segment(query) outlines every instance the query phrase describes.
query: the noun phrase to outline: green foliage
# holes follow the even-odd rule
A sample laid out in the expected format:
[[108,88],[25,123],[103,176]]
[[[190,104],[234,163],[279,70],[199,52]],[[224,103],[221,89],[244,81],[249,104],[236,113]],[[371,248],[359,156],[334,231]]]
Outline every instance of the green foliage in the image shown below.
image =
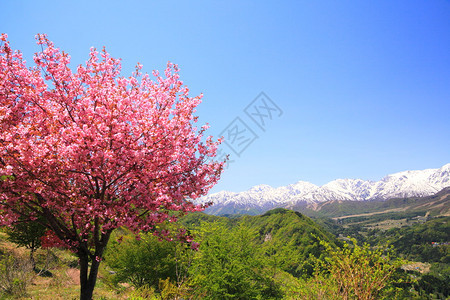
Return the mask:
[[288,214],[293,211],[291,211],[283,208],[277,208],[270,210],[263,214],[262,213],[262,217],[265,217],[273,215],[282,214]]
[[430,220],[422,224],[415,224],[409,227],[395,228],[376,234],[377,232],[369,234],[367,240],[370,244],[374,245],[384,243],[389,240],[393,241],[393,245],[399,253],[403,255],[406,259],[424,262],[431,262],[450,263],[449,245],[447,244],[450,240],[450,217],[438,217]]
[[27,260],[24,260],[16,256],[11,253],[6,253],[0,257],[0,292],[8,295],[12,295],[17,297],[21,297],[26,295],[27,287],[31,282],[33,276],[31,263]]
[[431,299],[435,296],[439,298],[446,299],[450,296],[450,265],[447,263],[433,263],[431,267],[430,272],[421,276],[417,283],[416,289],[420,292],[425,299]]
[[[117,282],[129,282],[137,288],[133,299],[252,299],[429,299],[448,297],[449,269],[446,263],[435,263],[427,276],[419,273],[407,273],[399,268],[401,261],[393,258],[393,249],[385,246],[389,237],[395,242],[407,240],[415,244],[427,236],[439,242],[447,240],[448,224],[444,219],[435,219],[424,224],[387,231],[377,229],[367,230],[362,226],[352,228],[365,235],[360,237],[375,244],[358,244],[355,239],[343,244],[310,219],[299,213],[283,209],[276,209],[259,216],[238,216],[230,219],[197,213],[186,216],[180,221],[195,235],[195,241],[200,243],[199,251],[193,252],[188,247],[165,241],[159,241],[151,235],[142,235],[139,242],[130,234],[123,232],[123,240],[120,244],[114,239],[106,255],[106,261],[111,269],[117,273],[111,277]],[[322,220],[324,226],[334,226],[329,220]]]
[[30,249],[30,259],[34,268],[35,266],[34,253],[37,249],[41,247],[41,237],[44,236],[47,229],[38,219],[34,221],[27,221],[19,219],[18,222],[14,223],[12,227],[6,228],[6,232],[8,235],[8,240],[13,243],[17,244],[18,246],[22,246]]
[[422,293],[422,295],[436,295],[442,299],[447,298],[450,294],[450,286],[447,280],[432,274],[424,274],[420,279],[417,284],[418,288]]
[[333,236],[325,231],[309,218],[297,212],[290,211],[285,209],[275,209],[260,216],[251,217],[247,216],[242,218],[241,222],[258,231],[257,240],[260,246],[265,253],[268,261],[282,270],[287,272],[296,277],[312,274],[312,264],[311,257],[321,257],[324,252],[324,247],[320,244],[319,240],[325,240],[334,245],[336,241]]
[[160,242],[156,236],[148,234],[140,234],[141,240],[137,240],[134,235],[128,234],[123,237],[121,242],[115,239],[111,242],[109,247],[106,252],[105,259],[110,268],[116,272],[113,277],[113,281],[117,283],[122,282],[129,282],[138,288],[144,286],[152,287],[157,289],[161,278],[169,278],[176,281],[176,263],[174,258],[176,251],[176,244],[164,240]]
[[156,293],[154,288],[147,285],[144,285],[134,290],[128,297],[129,300],[142,300],[146,299],[155,300],[161,300],[161,297]]
[[[196,234],[196,241],[200,242],[200,250],[194,253],[190,250],[165,241],[160,242],[152,236],[142,235],[140,242],[132,236],[123,232],[123,241],[119,244],[114,237],[106,254],[106,263],[116,273],[112,277],[114,282],[128,282],[137,287],[147,286],[156,290],[163,299],[188,298],[188,295],[209,299],[226,299],[230,298],[245,299],[274,299],[281,298],[283,294],[291,294],[285,282],[282,289],[280,278],[290,278],[285,272],[298,276],[313,271],[310,256],[320,257],[324,249],[317,237],[334,243],[332,236],[326,233],[310,219],[298,213],[282,209],[277,209],[260,216],[243,216],[232,218],[217,217],[199,213],[189,214],[180,221]],[[289,288],[294,287],[295,278],[291,277]]]
[[178,221],[186,227],[190,228],[194,226],[198,226],[203,222],[213,222],[217,220],[221,220],[224,221],[228,220],[228,218],[211,215],[206,214],[202,212],[194,212],[187,214]]
[[202,299],[281,299],[282,295],[280,287],[275,281],[271,273],[255,240],[258,234],[255,230],[241,224],[230,229],[227,226],[224,222],[215,222],[210,224],[205,223],[200,226],[197,233],[201,238],[202,242],[199,251],[195,257],[190,269],[191,275],[191,283],[195,290],[196,296]]
[[378,299],[388,294],[390,299],[397,293],[394,285],[394,273],[401,264],[401,261],[391,259],[392,252],[391,249],[371,249],[367,243],[360,247],[354,238],[352,244],[344,243],[344,248],[338,248],[332,247],[329,243],[322,241],[322,245],[326,248],[328,256],[323,260],[316,259],[315,273],[311,278],[305,279],[303,287],[303,293],[306,299],[357,299],[361,300],[370,299]]
[[175,284],[168,278],[164,280],[160,280],[160,291],[161,299],[168,299],[172,300],[185,299],[190,299],[193,295],[191,287],[190,288],[188,284]]
[[29,221],[27,222],[24,221],[16,223],[11,227],[6,229],[6,233],[9,235],[8,240],[20,246],[25,247],[29,249],[35,250],[41,246],[41,237],[45,235],[46,229],[42,224],[36,221]]

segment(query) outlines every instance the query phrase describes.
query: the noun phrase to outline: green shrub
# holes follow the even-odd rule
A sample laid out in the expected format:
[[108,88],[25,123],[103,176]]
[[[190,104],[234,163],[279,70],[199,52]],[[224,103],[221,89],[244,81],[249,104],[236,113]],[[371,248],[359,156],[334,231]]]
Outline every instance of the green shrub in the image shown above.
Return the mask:
[[26,295],[27,286],[30,284],[34,275],[33,272],[33,268],[32,264],[29,260],[25,260],[15,256],[11,253],[5,253],[0,259],[0,291],[5,294],[12,295],[20,297]]
[[132,292],[128,297],[129,300],[142,300],[146,299],[155,300],[161,300],[161,297],[155,292],[155,288],[151,287],[147,285],[143,285]]
[[159,241],[157,237],[150,235],[142,234],[139,241],[132,235],[126,235],[120,243],[116,241],[112,241],[105,256],[105,261],[115,274],[112,277],[114,283],[125,282],[131,283],[134,287],[138,288],[146,286],[158,289],[160,279],[170,278],[172,280],[176,280],[176,262],[174,258],[176,251],[176,246],[175,242]]
[[44,235],[47,229],[39,220],[43,218],[41,218],[35,221],[23,220],[19,219],[18,223],[14,223],[11,227],[6,228],[6,232],[8,235],[8,240],[13,243],[17,244],[19,246],[25,247],[30,250],[30,260],[34,269],[35,265],[34,253],[41,247],[41,239]]
[[390,258],[392,254],[392,249],[383,247],[383,248],[372,249],[368,244],[358,245],[355,239],[352,239],[352,244],[344,243],[344,248],[333,248],[326,242],[321,243],[326,247],[328,255],[324,260],[316,260],[315,273],[313,277],[304,280],[302,293],[304,299],[356,299],[360,300],[379,299],[386,297],[389,299],[396,299],[395,297],[397,290],[394,285],[394,275],[396,271],[401,264],[400,260]]
[[279,299],[283,297],[280,286],[274,279],[272,270],[264,258],[264,253],[255,241],[258,233],[242,225],[229,229],[222,222],[201,225],[198,233],[202,240],[199,251],[195,257],[190,269],[191,283],[197,299]]

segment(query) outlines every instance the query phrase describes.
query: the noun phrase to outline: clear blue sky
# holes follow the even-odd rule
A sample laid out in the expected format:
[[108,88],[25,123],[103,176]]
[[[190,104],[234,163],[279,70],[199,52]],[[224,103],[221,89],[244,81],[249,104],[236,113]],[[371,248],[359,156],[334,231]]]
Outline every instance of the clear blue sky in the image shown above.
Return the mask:
[[[34,39],[35,33],[47,33],[57,46],[71,54],[73,66],[86,62],[90,46],[105,47],[113,56],[123,58],[123,75],[129,76],[137,62],[143,63],[144,71],[163,70],[168,60],[180,65],[182,80],[190,87],[192,96],[204,92],[204,101],[198,109],[201,122],[210,122],[210,134],[217,136],[237,117],[258,136],[230,165],[214,190],[242,191],[258,184],[268,184],[275,187],[303,180],[321,185],[338,178],[359,178],[377,181],[386,174],[411,169],[437,168],[450,162],[450,0],[412,1],[110,1],[4,1],[0,3],[0,31],[8,34],[13,48],[21,49],[29,61],[38,48]],[[266,121],[265,132],[245,114],[244,109],[263,91],[284,112]]]

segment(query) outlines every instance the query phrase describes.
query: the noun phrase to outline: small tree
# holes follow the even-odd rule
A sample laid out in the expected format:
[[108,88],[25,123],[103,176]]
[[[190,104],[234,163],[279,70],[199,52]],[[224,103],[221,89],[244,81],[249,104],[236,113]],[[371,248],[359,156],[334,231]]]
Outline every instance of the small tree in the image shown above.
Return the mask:
[[112,282],[116,283],[120,282],[131,283],[138,290],[150,289],[159,292],[163,299],[180,299],[184,298],[188,295],[190,288],[188,284],[188,275],[189,267],[198,244],[194,242],[188,242],[174,243],[170,241],[177,233],[187,230],[174,224],[164,224],[166,228],[171,228],[171,231],[165,239],[148,234],[141,234],[139,240],[130,234],[121,235],[119,239],[113,238],[105,254],[105,262],[114,272],[111,276]]
[[139,288],[145,285],[158,289],[160,279],[168,279],[176,280],[176,264],[174,256],[176,249],[176,245],[166,240],[160,241],[154,235],[142,234],[139,240],[130,235],[122,236],[120,242],[114,240],[108,248],[105,258],[108,265],[115,273],[113,277],[113,282],[130,282],[135,288]]
[[352,239],[352,244],[345,242],[343,249],[331,247],[329,243],[323,241],[321,242],[326,248],[329,255],[324,261],[316,259],[317,264],[314,276],[308,279],[304,287],[302,294],[305,299],[356,299],[363,300],[378,299],[382,291],[393,283],[394,279],[393,277],[394,273],[401,264],[400,260],[391,258],[392,253],[392,249],[371,249],[368,244],[358,245],[356,239]]
[[0,223],[9,225],[21,218],[31,220],[43,217],[54,243],[69,248],[79,257],[80,265],[81,299],[91,299],[103,253],[113,230],[121,226],[129,227],[134,233],[156,231],[156,225],[167,220],[176,221],[178,213],[201,210],[205,207],[189,201],[205,194],[219,179],[224,163],[212,161],[219,143],[202,137],[207,125],[198,130],[193,124],[198,120],[193,114],[202,97],[188,97],[188,89],[179,79],[177,66],[169,63],[164,78],[154,71],[156,81],[152,81],[149,75],[139,73],[142,67],[139,63],[134,74],[127,78],[120,76],[120,60],[112,58],[103,48],[101,55],[92,47],[86,66],[79,65],[75,73],[69,69],[70,55],[55,48],[45,35],[37,34],[37,41],[42,50],[34,56],[35,68],[27,68],[20,52],[11,50],[5,33],[0,38],[0,176],[6,179],[0,181]]
[[41,238],[46,234],[47,229],[41,222],[37,220],[33,221],[29,220],[22,220],[19,218],[11,227],[7,228],[8,240],[20,246],[30,249],[30,260],[34,270],[36,266],[34,254],[37,249],[41,247]]
[[195,255],[190,269],[191,283],[194,288],[194,293],[201,299],[282,299],[283,295],[280,285],[273,277],[273,272],[263,254],[261,247],[254,241],[258,233],[242,225],[231,229],[221,222],[201,225],[198,235],[202,238],[198,253]]

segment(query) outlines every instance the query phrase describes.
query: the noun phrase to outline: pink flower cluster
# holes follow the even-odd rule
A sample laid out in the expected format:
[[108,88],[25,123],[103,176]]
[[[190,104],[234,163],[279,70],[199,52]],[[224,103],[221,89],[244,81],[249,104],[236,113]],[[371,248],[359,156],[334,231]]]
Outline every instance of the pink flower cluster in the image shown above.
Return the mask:
[[213,161],[219,141],[213,141],[211,137],[203,137],[207,125],[198,130],[194,125],[198,118],[193,115],[203,96],[189,97],[189,89],[180,81],[177,66],[168,62],[164,78],[154,71],[155,79],[140,73],[142,66],[138,65],[133,77],[120,76],[121,67],[120,60],[112,58],[104,48],[100,53],[92,47],[89,60],[74,71],[69,68],[70,56],[56,48],[46,35],[37,35],[37,42],[43,49],[34,56],[35,67],[27,68],[20,52],[11,50],[6,34],[1,34],[0,42],[0,223],[9,224],[21,216],[43,215],[56,238],[70,248],[98,243],[100,237],[118,227],[125,226],[136,232],[151,230],[155,225],[171,218],[173,211],[185,212],[202,210],[204,206],[194,205],[190,200],[204,195],[219,180],[224,162]]

